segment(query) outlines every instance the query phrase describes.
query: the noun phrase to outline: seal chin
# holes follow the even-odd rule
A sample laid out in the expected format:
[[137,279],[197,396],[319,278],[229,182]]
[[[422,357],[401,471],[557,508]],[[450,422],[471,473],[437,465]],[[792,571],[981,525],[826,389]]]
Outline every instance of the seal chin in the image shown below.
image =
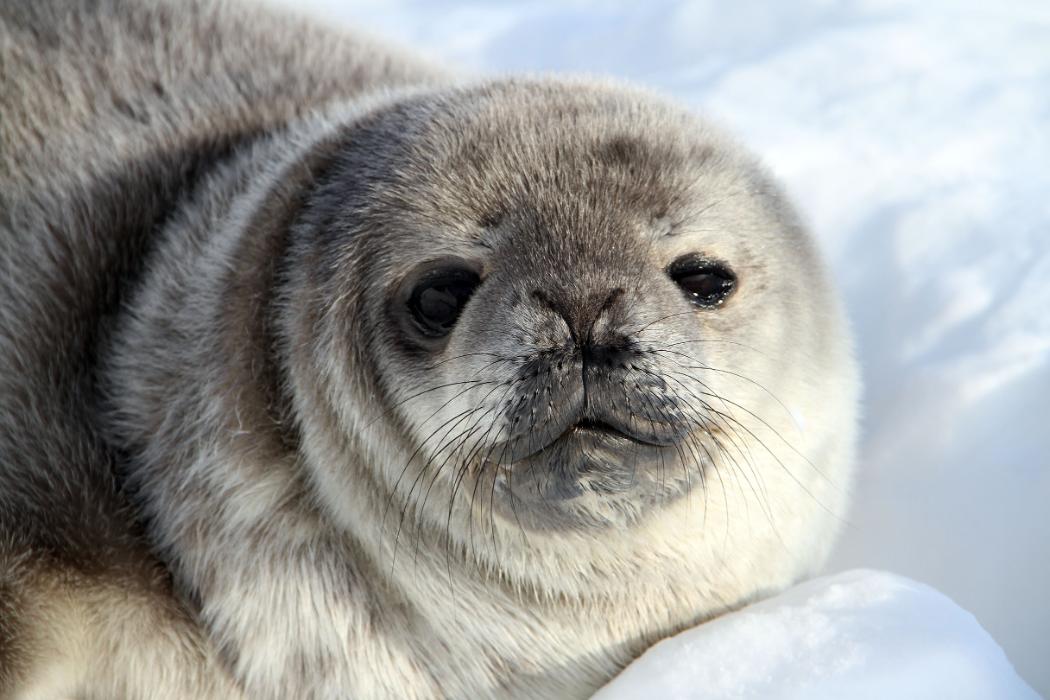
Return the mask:
[[607,525],[637,519],[651,505],[686,494],[690,481],[677,465],[678,444],[684,436],[666,434],[641,436],[600,421],[580,420],[544,446],[533,450],[515,446],[526,453],[511,463],[504,460],[494,468],[493,503],[497,510],[523,527],[545,530]]

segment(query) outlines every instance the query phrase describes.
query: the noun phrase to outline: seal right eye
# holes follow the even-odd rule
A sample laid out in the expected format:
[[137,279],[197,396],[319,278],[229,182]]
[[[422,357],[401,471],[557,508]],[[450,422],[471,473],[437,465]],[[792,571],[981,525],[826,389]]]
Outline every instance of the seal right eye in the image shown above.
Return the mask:
[[736,275],[725,263],[694,255],[687,255],[675,261],[668,269],[668,273],[672,279],[683,291],[693,304],[702,307],[715,307],[721,304],[736,288]]
[[414,287],[408,300],[408,307],[420,331],[425,335],[432,338],[442,337],[451,331],[468,300],[480,282],[480,278],[475,272],[465,269],[447,269],[432,272],[427,275]]

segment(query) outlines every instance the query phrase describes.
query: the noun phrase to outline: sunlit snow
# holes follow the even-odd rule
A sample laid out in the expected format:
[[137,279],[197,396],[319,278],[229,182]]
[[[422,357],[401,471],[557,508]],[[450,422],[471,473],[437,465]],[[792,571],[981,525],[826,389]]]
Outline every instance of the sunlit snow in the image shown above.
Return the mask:
[[1016,674],[1004,654],[973,617],[932,588],[886,573],[856,570],[804,583],[777,597],[753,605],[659,643],[595,696],[595,700],[714,700],[779,698],[805,700],[926,700],[945,697],[954,700],[1026,700],[1038,697]]

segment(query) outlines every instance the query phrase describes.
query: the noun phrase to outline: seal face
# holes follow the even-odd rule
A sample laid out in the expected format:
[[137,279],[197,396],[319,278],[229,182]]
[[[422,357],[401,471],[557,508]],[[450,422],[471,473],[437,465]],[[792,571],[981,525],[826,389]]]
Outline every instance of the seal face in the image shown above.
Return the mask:
[[[387,415],[396,415],[411,455],[389,465],[385,483],[415,508],[439,492],[450,515],[461,499],[471,513],[533,530],[627,526],[703,485],[717,468],[753,471],[757,452],[782,453],[784,437],[771,426],[794,421],[782,398],[781,346],[803,347],[814,330],[807,324],[834,304],[801,229],[753,161],[688,114],[635,92],[511,81],[402,104],[361,126],[318,193],[313,218],[326,226],[329,296],[347,303],[337,312],[350,326],[338,334],[366,346]],[[390,155],[363,172],[354,164],[378,150]],[[796,411],[810,397],[795,397]]]

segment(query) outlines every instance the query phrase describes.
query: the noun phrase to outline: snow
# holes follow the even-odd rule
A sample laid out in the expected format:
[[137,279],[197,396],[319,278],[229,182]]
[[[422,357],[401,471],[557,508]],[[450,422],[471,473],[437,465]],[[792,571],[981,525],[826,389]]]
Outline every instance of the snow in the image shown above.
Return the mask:
[[856,570],[807,582],[783,594],[692,629],[657,644],[596,695],[593,700],[628,700],[658,698],[665,700],[793,699],[818,700],[864,699],[926,700],[930,698],[1027,700],[1039,697],[1016,674],[1000,648],[971,616],[932,588],[894,575],[872,571]]
[[367,28],[447,62],[478,72],[549,71],[613,74],[656,87],[733,129],[760,154],[785,183],[825,250],[848,304],[866,382],[865,431],[854,508],[829,572],[860,566],[892,570],[932,585],[975,614],[1034,688],[1050,696],[1050,431],[1050,98],[1050,2],[960,0],[799,0],[795,2],[690,0],[539,0],[487,2],[460,0],[281,0],[357,28]]

